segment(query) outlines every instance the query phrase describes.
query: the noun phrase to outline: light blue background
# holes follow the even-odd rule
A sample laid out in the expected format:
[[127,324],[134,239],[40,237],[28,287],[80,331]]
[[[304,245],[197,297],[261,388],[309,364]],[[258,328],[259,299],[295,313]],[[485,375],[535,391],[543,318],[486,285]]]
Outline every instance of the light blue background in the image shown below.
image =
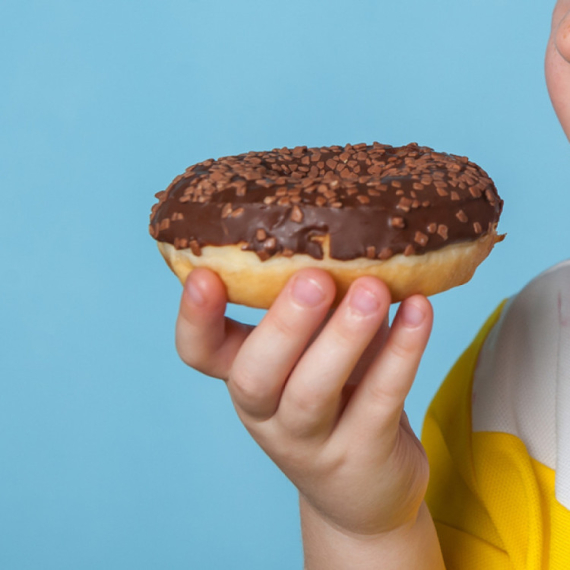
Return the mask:
[[[201,0],[131,1],[0,0],[0,237],[0,568],[5,570],[124,569],[301,569],[302,559],[295,490],[251,440],[235,416],[223,384],[192,372],[179,361],[173,346],[173,327],[181,288],[146,231],[152,197],[188,165],[207,158],[294,144],[321,145],[379,141],[396,145],[414,141],[472,158],[490,172],[506,204],[500,229],[509,233],[469,284],[434,298],[436,321],[432,339],[407,407],[415,428],[419,428],[427,405],[443,376],[489,312],[536,273],[569,255],[570,150],[552,112],[543,79],[543,53],[549,29],[551,2],[508,0],[306,1]],[[230,315],[255,323],[262,313],[231,306]]]

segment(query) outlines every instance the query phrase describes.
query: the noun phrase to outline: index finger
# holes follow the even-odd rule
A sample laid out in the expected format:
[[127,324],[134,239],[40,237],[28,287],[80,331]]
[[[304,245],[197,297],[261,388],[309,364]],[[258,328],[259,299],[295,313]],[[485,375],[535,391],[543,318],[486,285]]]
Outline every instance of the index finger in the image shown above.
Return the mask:
[[236,354],[253,327],[235,321],[224,316],[227,302],[227,296],[224,284],[214,272],[203,268],[197,268],[190,273],[185,284],[176,325],[176,347],[179,355],[186,364],[205,374],[226,380]]

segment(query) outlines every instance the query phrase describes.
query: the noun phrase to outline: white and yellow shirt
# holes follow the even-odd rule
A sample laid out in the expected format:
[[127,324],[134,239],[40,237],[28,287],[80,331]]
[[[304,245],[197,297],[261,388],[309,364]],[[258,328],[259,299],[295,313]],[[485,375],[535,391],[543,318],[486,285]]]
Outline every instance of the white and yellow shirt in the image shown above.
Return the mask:
[[501,304],[453,368],[431,404],[425,419],[422,440],[430,459],[431,477],[426,499],[436,524],[448,570],[570,570],[570,260],[542,273],[514,297]]

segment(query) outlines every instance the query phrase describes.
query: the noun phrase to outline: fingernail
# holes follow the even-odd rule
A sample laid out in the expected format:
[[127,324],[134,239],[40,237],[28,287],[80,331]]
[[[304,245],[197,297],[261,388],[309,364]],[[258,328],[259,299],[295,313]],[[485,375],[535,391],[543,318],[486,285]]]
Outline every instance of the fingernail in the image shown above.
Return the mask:
[[301,277],[297,277],[293,285],[292,292],[294,300],[303,306],[316,306],[324,300],[325,295],[323,290],[317,282],[311,279]]
[[191,303],[197,306],[201,306],[205,304],[205,298],[203,294],[200,290],[192,280],[191,278],[187,281],[185,290],[188,297]]
[[362,315],[367,315],[377,311],[379,307],[379,302],[376,296],[369,290],[361,286],[357,286],[351,294],[350,303],[351,308]]
[[414,304],[410,302],[403,304],[402,309],[402,317],[405,324],[410,327],[415,327],[419,325],[423,321],[425,316],[423,311]]

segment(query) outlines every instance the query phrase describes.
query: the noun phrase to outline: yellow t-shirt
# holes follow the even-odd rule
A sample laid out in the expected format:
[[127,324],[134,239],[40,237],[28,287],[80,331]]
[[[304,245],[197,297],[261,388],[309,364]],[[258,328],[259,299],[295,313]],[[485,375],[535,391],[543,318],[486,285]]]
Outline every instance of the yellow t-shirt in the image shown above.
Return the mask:
[[450,372],[430,406],[424,424],[422,440],[430,461],[431,475],[426,500],[434,519],[448,570],[570,570],[570,260],[555,267],[536,278],[517,295],[500,305]]

